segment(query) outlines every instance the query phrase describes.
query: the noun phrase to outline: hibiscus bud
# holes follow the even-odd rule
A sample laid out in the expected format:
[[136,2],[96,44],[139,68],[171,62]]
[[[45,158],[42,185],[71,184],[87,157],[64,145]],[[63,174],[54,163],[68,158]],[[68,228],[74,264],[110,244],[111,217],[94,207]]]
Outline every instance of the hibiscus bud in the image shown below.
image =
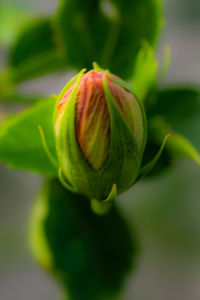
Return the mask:
[[117,77],[106,71],[101,72],[93,70],[83,75],[82,74],[67,86],[66,90],[61,93],[56,108],[56,117],[55,126],[57,150],[60,166],[67,181],[78,191],[91,198],[103,200],[107,197],[112,189],[113,184],[116,184],[118,193],[122,192],[132,186],[139,174],[146,134],[145,129],[145,119],[144,112],[140,104],[134,95],[125,84]]

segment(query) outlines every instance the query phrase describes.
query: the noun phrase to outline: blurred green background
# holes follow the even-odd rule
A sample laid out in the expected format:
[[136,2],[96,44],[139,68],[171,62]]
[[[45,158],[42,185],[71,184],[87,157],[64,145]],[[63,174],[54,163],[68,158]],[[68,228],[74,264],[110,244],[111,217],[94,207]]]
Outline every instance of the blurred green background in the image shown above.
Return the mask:
[[[133,272],[126,282],[122,299],[127,300],[200,300],[200,204],[200,169],[195,163],[187,161],[177,161],[175,166],[160,176],[140,182],[129,191],[119,197],[118,203],[123,213],[127,218],[131,228],[137,233],[140,244],[140,251],[137,264]],[[31,256],[28,244],[29,217],[34,198],[42,181],[41,177],[24,172],[7,170],[4,165],[0,165],[0,300],[7,300],[44,299],[55,300],[59,294],[59,286],[39,268]],[[163,86],[191,83],[192,85],[200,83],[200,2],[196,0],[165,0],[165,18],[166,22],[157,56],[161,59],[165,43],[171,45],[172,56],[170,69],[164,81]],[[23,23],[20,15],[28,19],[39,13],[43,15],[54,12],[57,5],[55,1],[26,0],[0,1],[0,35],[3,42],[0,48],[0,68],[2,67],[8,54],[7,47],[18,29]],[[58,93],[64,85],[70,75],[62,72],[26,82],[20,89],[29,92],[39,90],[44,93]],[[8,2],[11,7],[17,7],[18,11],[17,15],[6,14],[6,9]],[[3,36],[2,27],[13,22],[13,26],[9,33]],[[2,108],[0,106],[0,118]]]

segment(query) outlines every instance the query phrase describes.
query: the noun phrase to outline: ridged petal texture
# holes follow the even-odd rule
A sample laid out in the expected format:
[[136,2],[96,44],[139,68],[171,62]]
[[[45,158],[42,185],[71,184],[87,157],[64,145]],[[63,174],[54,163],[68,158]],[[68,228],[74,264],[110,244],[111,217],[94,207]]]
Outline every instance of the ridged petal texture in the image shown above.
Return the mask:
[[[110,116],[104,90],[103,85],[103,78],[106,77],[111,94],[133,134],[136,140],[138,151],[141,149],[144,137],[143,120],[142,112],[137,100],[132,93],[118,84],[111,80],[106,72],[100,72],[92,70],[83,76],[80,81],[76,97],[76,118],[75,122],[77,138],[80,148],[85,158],[95,171],[99,171],[104,165],[108,158],[111,137],[110,122]],[[66,104],[69,99],[74,87],[73,84],[67,92],[66,92],[58,106],[59,112],[57,120],[57,124],[60,121]],[[120,79],[115,76],[114,75],[115,79]]]

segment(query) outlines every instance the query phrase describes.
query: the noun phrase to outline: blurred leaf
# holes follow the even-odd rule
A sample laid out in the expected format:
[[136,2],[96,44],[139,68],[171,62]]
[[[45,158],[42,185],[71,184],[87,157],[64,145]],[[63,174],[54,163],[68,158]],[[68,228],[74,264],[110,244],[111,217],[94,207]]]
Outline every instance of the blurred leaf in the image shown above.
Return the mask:
[[41,139],[38,127],[40,125],[44,131],[46,140],[49,148],[56,159],[53,125],[52,117],[55,104],[55,96],[50,98],[44,99],[39,102],[30,108],[27,109],[22,113],[17,116],[10,118],[0,126],[0,160],[7,163],[10,167],[27,169],[30,170],[55,175],[56,171],[50,162],[44,150]]
[[28,25],[24,29],[19,36],[16,42],[13,46],[11,50],[10,59],[10,68],[11,66],[10,74],[11,80],[15,82],[19,82],[32,77],[37,76],[66,67],[62,52],[58,45],[57,35],[53,28],[53,26],[50,19],[44,18],[46,19],[40,19],[33,21]]
[[103,67],[111,69],[112,72],[124,77],[130,77],[137,53],[141,45],[141,40],[146,40],[151,45],[155,45],[156,39],[162,24],[162,12],[160,0],[129,0],[125,1],[121,0],[61,0],[61,4],[57,16],[58,28],[66,53],[66,60],[79,69],[83,67],[91,68],[91,62],[96,61]]
[[8,3],[7,1],[3,2],[4,1],[0,2],[0,44],[4,46],[9,46],[13,42],[16,37],[17,34],[20,29],[32,16],[31,12],[21,7],[15,3]]
[[91,210],[90,201],[83,196],[72,193],[63,188],[59,181],[52,180],[47,183],[43,192],[39,197],[33,210],[31,222],[31,245],[35,256],[42,266],[52,273],[58,280],[62,282],[70,299],[83,300],[111,299],[108,298],[120,292],[125,276],[130,269],[135,251],[127,226],[115,206],[111,210],[107,215],[101,216],[95,215]]
[[[1,94],[2,91],[0,90],[0,103],[10,103],[15,104],[13,103],[26,104],[32,104],[36,102],[36,99],[40,99],[44,97],[40,94],[37,94],[33,93],[29,94],[21,93],[18,91],[12,91],[11,89],[10,93],[6,94]],[[0,88],[1,90],[1,81],[0,83]]]
[[55,48],[55,43],[53,35],[53,32],[50,20],[48,19],[41,19],[39,20],[33,21],[32,23],[28,24],[21,33],[16,43],[13,47],[12,52],[11,50],[10,62],[12,66],[16,66],[31,58],[47,51],[51,50]]
[[149,117],[150,133],[156,142],[160,142],[165,134],[171,132],[172,136],[169,138],[166,146],[169,154],[172,158],[179,157],[188,157],[200,164],[200,137],[199,133],[200,129],[200,94],[199,90],[187,88],[181,88],[179,89],[171,89],[159,91],[155,101],[148,112]]
[[157,61],[156,61],[154,49],[147,43],[144,43],[143,47],[140,50],[136,58],[133,75],[132,79],[132,83],[133,89],[136,95],[140,100],[144,101],[153,85],[156,83]]
[[163,60],[161,65],[157,76],[158,82],[162,82],[161,81],[165,76],[169,69],[171,60],[171,49],[170,45],[166,44],[164,48],[163,55]]
[[41,95],[43,94],[35,93],[22,93],[11,80],[9,71],[5,71],[4,73],[0,74],[0,103],[9,103],[13,102],[18,103],[24,103],[28,104],[35,103],[36,99],[38,99],[45,98]]

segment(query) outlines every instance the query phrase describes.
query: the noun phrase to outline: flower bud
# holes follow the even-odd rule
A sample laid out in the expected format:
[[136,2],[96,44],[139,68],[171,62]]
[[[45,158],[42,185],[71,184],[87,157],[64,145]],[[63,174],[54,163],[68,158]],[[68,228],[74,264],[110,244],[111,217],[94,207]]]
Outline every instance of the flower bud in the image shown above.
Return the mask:
[[61,93],[56,108],[56,116],[55,127],[57,150],[60,166],[66,179],[78,192],[82,193],[91,198],[103,200],[107,197],[112,189],[113,184],[116,184],[118,193],[122,192],[132,186],[136,179],[139,173],[146,136],[144,111],[140,104],[134,95],[125,84],[117,77],[106,71],[101,72],[93,70],[83,75],[82,74],[67,86],[66,90]]

